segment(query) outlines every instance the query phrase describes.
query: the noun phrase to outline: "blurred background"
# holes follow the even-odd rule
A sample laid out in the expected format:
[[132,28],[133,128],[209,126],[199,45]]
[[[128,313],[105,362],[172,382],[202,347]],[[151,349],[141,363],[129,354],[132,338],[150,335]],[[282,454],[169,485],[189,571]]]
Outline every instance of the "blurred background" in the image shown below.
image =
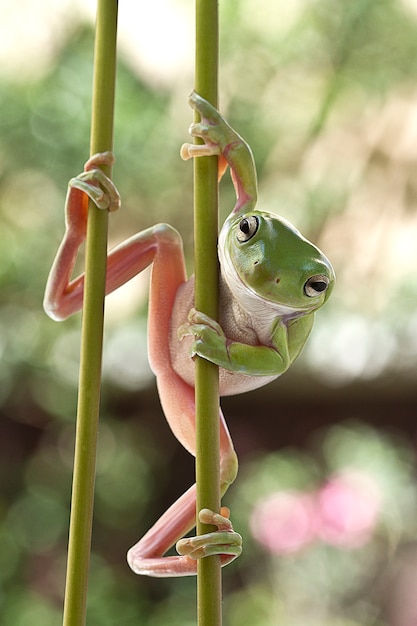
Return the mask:
[[[325,251],[334,264],[338,281],[331,300],[319,314],[307,347],[289,373],[263,389],[221,402],[242,464],[238,479],[225,498],[237,530],[244,535],[245,549],[241,558],[224,571],[224,621],[230,625],[338,626],[410,626],[417,621],[416,365],[417,361],[417,0],[291,0],[230,0],[220,3],[221,25],[220,107],[223,113],[252,146],[259,173],[260,207],[282,214]],[[62,233],[67,180],[81,171],[88,156],[95,5],[94,1],[0,1],[0,413],[0,624],[19,626],[60,624],[65,572],[77,388],[80,315],[57,325],[42,312],[43,289]],[[126,565],[125,552],[193,481],[194,462],[173,437],[164,419],[146,357],[147,276],[140,276],[108,298],[104,361],[104,374],[88,616],[88,626],[195,625],[195,579],[155,580],[135,576]],[[193,86],[194,6],[185,0],[155,0],[151,3],[120,2],[119,55],[116,109],[114,179],[122,195],[123,209],[111,217],[111,245],[156,222],[169,222],[183,234],[189,268],[192,273],[192,166],[178,158],[192,117],[186,99]],[[226,178],[221,187],[221,218],[229,214],[234,200],[231,185]]]

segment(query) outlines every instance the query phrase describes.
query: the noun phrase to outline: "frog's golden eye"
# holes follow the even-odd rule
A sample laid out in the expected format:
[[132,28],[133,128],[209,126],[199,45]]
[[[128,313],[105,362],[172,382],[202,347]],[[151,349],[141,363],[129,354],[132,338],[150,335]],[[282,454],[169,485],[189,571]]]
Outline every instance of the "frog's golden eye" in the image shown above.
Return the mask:
[[306,282],[304,286],[304,293],[309,297],[314,297],[320,295],[328,289],[329,283],[329,278],[324,275],[316,275],[309,278]]
[[259,225],[259,219],[255,216],[251,216],[242,219],[239,224],[236,236],[239,242],[243,243],[248,241],[254,236],[258,229]]

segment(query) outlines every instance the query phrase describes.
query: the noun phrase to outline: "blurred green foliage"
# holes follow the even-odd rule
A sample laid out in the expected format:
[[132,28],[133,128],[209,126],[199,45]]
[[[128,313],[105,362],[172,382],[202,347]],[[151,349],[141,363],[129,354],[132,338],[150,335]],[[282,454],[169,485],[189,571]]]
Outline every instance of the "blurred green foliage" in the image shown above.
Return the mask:
[[[339,385],[386,376],[399,386],[414,378],[417,346],[416,212],[417,11],[412,0],[333,0],[281,2],[270,0],[231,0],[221,4],[221,56],[220,89],[222,111],[253,148],[258,168],[261,206],[283,214],[323,248],[335,265],[339,283],[331,302],[320,315],[309,346],[296,368],[292,384],[297,394],[306,377],[321,384]],[[41,309],[45,281],[63,230],[63,209],[67,179],[81,171],[88,154],[93,48],[93,30],[78,18],[71,24],[61,24],[62,40],[51,63],[31,79],[0,77],[0,412],[0,622],[9,625],[60,623],[69,507],[78,363],[79,317],[54,325]],[[325,448],[316,445],[307,454],[294,450],[264,457],[261,449],[241,474],[230,498],[235,526],[244,530],[246,551],[225,573],[225,620],[227,624],[302,625],[309,614],[311,624],[354,626],[396,624],[381,611],[383,593],[373,588],[377,570],[387,567],[396,548],[415,537],[414,452],[401,438],[359,429],[356,440],[350,430],[328,431]],[[192,479],[192,466],[172,477],[179,452],[149,391],[154,383],[145,359],[147,282],[140,279],[109,299],[104,366],[103,415],[101,420],[88,625],[195,624],[193,580],[155,581],[135,577],[125,564],[125,552]],[[169,83],[154,81],[121,54],[118,72],[115,137],[115,181],[122,194],[123,210],[111,218],[111,244],[157,221],[171,222],[183,234],[190,267],[192,251],[192,169],[177,156],[192,117],[186,102],[193,76],[179,70]],[[393,516],[385,516],[376,535],[359,552],[316,545],[306,553],[280,559],[264,552],[252,539],[248,524],[253,500],[282,487],[311,487],[326,479],[339,450],[347,450],[343,463],[347,465],[359,445],[363,457],[375,458]],[[228,214],[234,198],[230,183],[221,184],[222,217]],[[331,408],[337,422],[339,406]]]

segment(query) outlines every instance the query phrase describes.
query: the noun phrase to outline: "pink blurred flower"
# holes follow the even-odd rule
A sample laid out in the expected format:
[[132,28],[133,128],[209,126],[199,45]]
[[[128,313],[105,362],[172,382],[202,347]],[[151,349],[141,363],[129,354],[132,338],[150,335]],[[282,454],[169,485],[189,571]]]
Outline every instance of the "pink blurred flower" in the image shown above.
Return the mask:
[[345,470],[330,478],[325,485],[314,493],[308,493],[284,491],[273,493],[255,506],[250,522],[251,532],[255,539],[266,548],[276,554],[285,554],[295,552],[307,546],[317,539],[334,546],[349,548],[359,547],[368,541],[378,521],[381,505],[381,494],[375,481],[367,474],[353,470]]
[[347,470],[331,478],[318,492],[316,498],[318,521],[318,534],[322,540],[330,544],[349,548],[363,545],[370,537],[377,523],[380,510],[381,499],[377,485],[369,475],[352,470]]
[[251,531],[255,539],[270,551],[277,554],[284,554],[294,552],[306,546],[314,539],[316,531],[316,516],[313,495],[296,492],[275,492],[257,504],[252,514],[250,522]]

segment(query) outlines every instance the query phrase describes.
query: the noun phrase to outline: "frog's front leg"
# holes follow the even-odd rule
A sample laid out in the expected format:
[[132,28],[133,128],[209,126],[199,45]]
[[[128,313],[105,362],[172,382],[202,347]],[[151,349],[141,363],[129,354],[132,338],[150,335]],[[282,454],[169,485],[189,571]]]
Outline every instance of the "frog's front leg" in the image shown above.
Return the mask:
[[278,376],[287,370],[291,362],[291,357],[289,346],[288,328],[284,323],[278,320],[273,333],[273,340],[270,345],[251,345],[241,342],[232,341],[226,337],[220,324],[201,312],[192,309],[189,314],[188,323],[183,325],[179,330],[180,340],[190,334],[194,339],[190,351],[190,357],[199,356],[227,370],[253,376]]
[[225,121],[216,108],[209,103],[195,92],[191,93],[189,100],[190,105],[200,114],[201,121],[190,126],[190,135],[203,139],[205,145],[184,144],[181,151],[182,158],[187,159],[200,156],[219,155],[223,158],[219,164],[220,178],[224,170],[224,160],[230,166],[232,178],[236,192],[237,200],[232,213],[236,213],[244,211],[250,211],[257,203],[257,178],[255,165],[251,149],[241,136]]

